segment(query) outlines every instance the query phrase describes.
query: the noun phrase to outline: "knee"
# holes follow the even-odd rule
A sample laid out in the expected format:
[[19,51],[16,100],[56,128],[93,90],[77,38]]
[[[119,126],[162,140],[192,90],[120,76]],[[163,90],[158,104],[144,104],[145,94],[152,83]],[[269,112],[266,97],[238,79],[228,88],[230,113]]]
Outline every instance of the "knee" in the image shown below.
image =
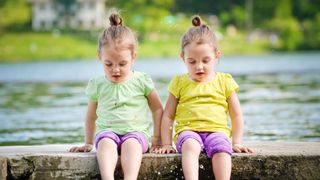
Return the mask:
[[218,152],[214,154],[212,158],[213,159],[219,158],[230,159],[231,161],[231,155],[229,153],[225,152]]
[[134,150],[132,149],[142,148],[140,142],[135,138],[128,138],[128,139],[124,141],[121,145],[121,149],[129,149],[130,151],[130,149]]
[[109,138],[105,138],[101,139],[98,143],[98,147],[105,146],[110,146],[114,145],[117,146],[117,145],[114,140],[113,140]]
[[99,152],[99,150],[107,148],[113,148],[117,149],[117,145],[118,146],[115,141],[109,138],[105,138],[101,139],[98,143],[96,147],[98,152]]
[[185,152],[199,152],[200,154],[201,150],[201,146],[200,143],[196,140],[192,138],[189,138],[185,140],[182,145],[182,153]]

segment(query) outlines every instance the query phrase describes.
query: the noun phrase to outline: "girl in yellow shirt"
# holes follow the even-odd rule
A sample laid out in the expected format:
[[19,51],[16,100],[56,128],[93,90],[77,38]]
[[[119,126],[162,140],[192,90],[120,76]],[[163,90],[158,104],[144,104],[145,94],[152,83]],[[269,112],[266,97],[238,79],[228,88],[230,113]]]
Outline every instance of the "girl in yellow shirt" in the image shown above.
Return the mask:
[[[169,94],[162,120],[161,134],[162,138],[162,148],[159,153],[167,153],[176,152],[172,145],[172,132],[173,122],[176,121],[175,128],[174,140],[178,152],[182,153],[182,168],[186,179],[198,179],[198,159],[201,151],[205,152],[209,158],[212,158],[212,167],[216,179],[230,179],[231,173],[231,156],[232,152],[253,152],[253,150],[242,145],[243,127],[243,118],[238,97],[236,93],[239,87],[230,74],[217,72],[214,71],[214,66],[219,59],[221,54],[217,47],[217,42],[215,34],[207,25],[203,24],[199,16],[195,16],[192,20],[193,26],[184,34],[181,44],[182,51],[181,56],[188,70],[189,73],[174,77],[169,86]],[[228,126],[228,111],[232,122],[232,130]],[[232,145],[229,140],[232,131]]]

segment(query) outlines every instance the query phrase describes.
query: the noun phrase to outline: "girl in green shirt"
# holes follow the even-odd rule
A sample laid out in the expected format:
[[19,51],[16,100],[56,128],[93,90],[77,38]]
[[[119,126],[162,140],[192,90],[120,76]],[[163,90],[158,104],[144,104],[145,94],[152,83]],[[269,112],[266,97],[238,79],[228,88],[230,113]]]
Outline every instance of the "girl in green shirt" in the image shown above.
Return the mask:
[[91,79],[88,84],[86,92],[89,98],[86,121],[85,133],[85,145],[71,148],[70,152],[88,152],[92,150],[94,143],[97,150],[97,156],[100,172],[102,179],[114,179],[114,173],[118,158],[118,153],[121,153],[121,163],[125,179],[137,179],[143,153],[147,152],[148,148],[148,139],[151,137],[149,133],[151,124],[148,117],[149,107],[152,113],[154,128],[153,127],[152,145],[150,151],[156,151],[161,144],[160,137],[160,122],[163,112],[163,108],[150,76],[141,72],[133,71],[132,68],[136,58],[137,41],[133,33],[130,29],[122,24],[122,18],[117,14],[113,13],[109,18],[111,26],[104,30],[99,40],[98,52],[98,56],[104,70],[105,75]]

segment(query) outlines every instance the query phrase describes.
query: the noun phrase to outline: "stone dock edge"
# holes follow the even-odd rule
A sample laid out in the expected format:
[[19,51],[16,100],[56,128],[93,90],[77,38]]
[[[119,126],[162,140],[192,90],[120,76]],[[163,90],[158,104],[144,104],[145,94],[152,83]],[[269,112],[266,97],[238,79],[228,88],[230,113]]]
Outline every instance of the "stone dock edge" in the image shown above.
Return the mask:
[[[48,180],[53,179],[101,179],[96,158],[96,152],[84,153],[71,153],[67,151],[74,145],[67,144],[53,144],[49,145],[25,146],[0,146],[0,180],[11,179],[44,179]],[[280,142],[262,141],[260,142],[248,142],[244,145],[254,148],[256,152],[253,154],[236,153],[232,154],[232,175],[231,179],[320,179],[320,142]],[[177,179],[184,179],[182,170],[180,154],[158,154],[146,153],[143,157],[138,179],[148,180]],[[202,154],[199,159],[199,179],[203,180],[208,179],[214,179],[211,164],[211,160],[207,158]],[[120,161],[118,162],[115,173],[115,179],[123,179]]]

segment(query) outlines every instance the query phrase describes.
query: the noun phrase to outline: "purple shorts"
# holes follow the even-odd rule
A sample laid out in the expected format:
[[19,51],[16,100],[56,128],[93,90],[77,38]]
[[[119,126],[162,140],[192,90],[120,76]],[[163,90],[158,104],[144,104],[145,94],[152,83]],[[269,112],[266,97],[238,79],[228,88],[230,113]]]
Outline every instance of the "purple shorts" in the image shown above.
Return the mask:
[[111,131],[101,131],[96,135],[95,142],[96,149],[98,149],[98,145],[100,141],[104,138],[107,138],[112,139],[117,145],[119,151],[121,148],[122,143],[126,141],[127,139],[131,138],[135,138],[140,144],[142,148],[143,153],[147,152],[148,148],[148,140],[144,134],[140,132],[130,132],[126,134],[122,135],[117,134]]
[[184,131],[179,134],[179,135],[176,142],[176,148],[180,154],[182,149],[182,145],[187,138],[192,138],[196,140],[200,143],[201,149],[201,150],[206,152],[207,156],[207,157],[212,158],[215,153],[223,152],[227,153],[231,155],[233,151],[232,150],[231,144],[229,140],[225,134],[224,133],[216,132],[200,132],[188,131]]

